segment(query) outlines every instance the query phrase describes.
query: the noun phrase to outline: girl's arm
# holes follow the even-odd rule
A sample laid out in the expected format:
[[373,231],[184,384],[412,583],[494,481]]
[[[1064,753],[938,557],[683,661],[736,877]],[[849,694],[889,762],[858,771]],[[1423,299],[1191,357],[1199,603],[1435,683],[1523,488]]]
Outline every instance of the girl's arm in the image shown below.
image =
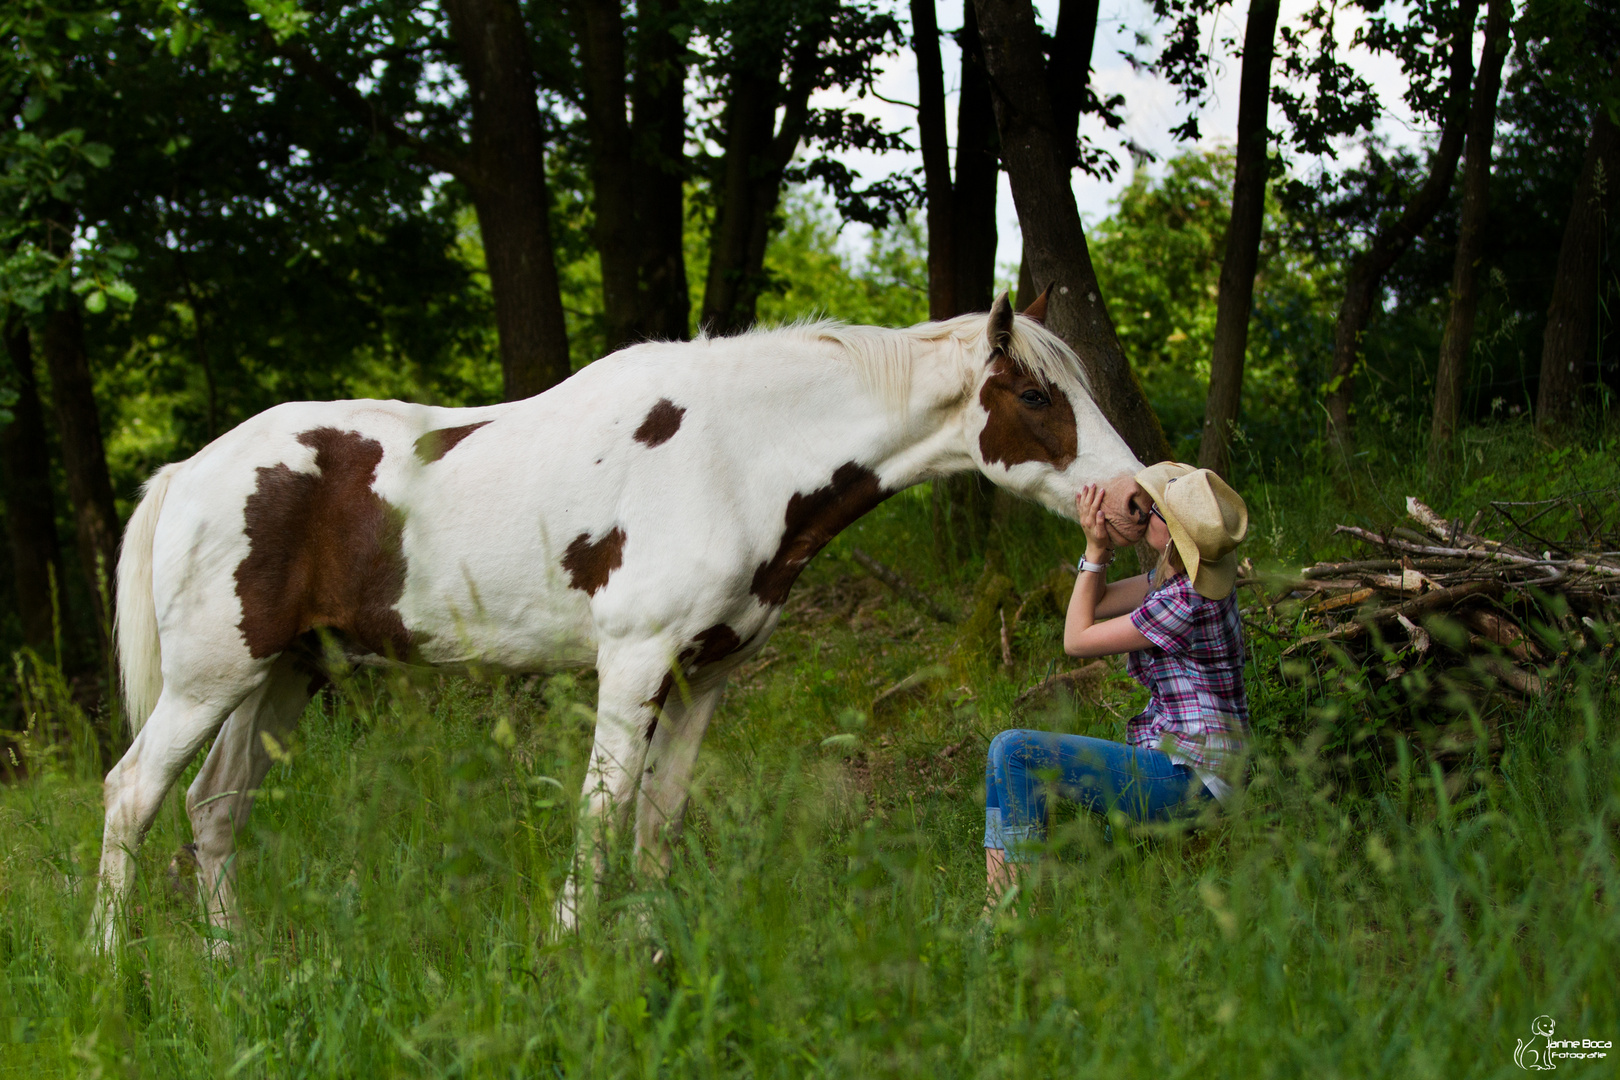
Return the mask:
[[[1078,657],[1094,657],[1118,654],[1148,648],[1151,644],[1123,613],[1139,605],[1147,590],[1146,575],[1109,585],[1105,582],[1102,574],[1082,571],[1079,575],[1067,612],[1064,639],[1065,653]],[[1076,498],[1080,521],[1088,540],[1086,561],[1106,562],[1110,553],[1107,527],[1101,510],[1105,492],[1096,485],[1087,485]],[[1121,616],[1097,623],[1100,608],[1103,615],[1116,614]]]
[[1128,579],[1123,579],[1106,585],[1100,598],[1096,605],[1095,618],[1109,618],[1129,613],[1139,607],[1148,594],[1149,586],[1146,574],[1140,574]]

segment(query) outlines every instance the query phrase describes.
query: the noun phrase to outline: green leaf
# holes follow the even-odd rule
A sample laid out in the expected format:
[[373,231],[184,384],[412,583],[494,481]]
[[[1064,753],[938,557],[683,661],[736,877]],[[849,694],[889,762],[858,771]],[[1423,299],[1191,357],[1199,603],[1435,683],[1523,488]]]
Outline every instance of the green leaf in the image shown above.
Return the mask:
[[80,150],[85,159],[96,168],[106,168],[112,158],[112,149],[104,144],[92,142],[82,144]]
[[100,288],[88,293],[84,301],[86,310],[93,314],[98,314],[105,310],[107,303],[106,294]]
[[46,106],[45,100],[37,96],[31,96],[25,103],[22,110],[22,118],[25,123],[34,123],[44,114]]
[[302,26],[310,17],[309,13],[300,10],[298,0],[247,0],[247,6],[262,18],[271,31],[276,41],[280,43],[301,32]]
[[105,290],[111,297],[127,305],[133,304],[137,297],[137,291],[132,285],[121,279],[116,279],[106,285]]

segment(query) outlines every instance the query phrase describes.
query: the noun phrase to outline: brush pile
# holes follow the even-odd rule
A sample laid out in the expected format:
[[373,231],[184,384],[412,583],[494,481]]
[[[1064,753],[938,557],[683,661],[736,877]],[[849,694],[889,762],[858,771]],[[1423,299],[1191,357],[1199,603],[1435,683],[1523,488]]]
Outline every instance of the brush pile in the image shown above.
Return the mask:
[[1308,566],[1296,580],[1246,578],[1245,583],[1261,589],[1261,605],[1270,615],[1302,614],[1320,627],[1287,647],[1285,655],[1310,655],[1334,647],[1366,662],[1380,656],[1386,680],[1400,675],[1408,665],[1437,652],[1470,661],[1474,668],[1521,695],[1540,695],[1549,664],[1568,654],[1610,642],[1606,624],[1620,612],[1620,536],[1615,533],[1616,492],[1592,492],[1536,502],[1494,502],[1468,523],[1444,518],[1415,498],[1407,499],[1407,513],[1416,527],[1398,526],[1382,532],[1348,525],[1335,528],[1368,548],[1365,559]]

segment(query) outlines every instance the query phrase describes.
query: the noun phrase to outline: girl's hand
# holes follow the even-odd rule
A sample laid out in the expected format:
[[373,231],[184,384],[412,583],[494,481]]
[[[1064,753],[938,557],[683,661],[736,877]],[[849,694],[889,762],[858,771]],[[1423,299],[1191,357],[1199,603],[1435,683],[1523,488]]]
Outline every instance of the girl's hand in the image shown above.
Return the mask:
[[1089,484],[1083,487],[1076,497],[1079,522],[1088,540],[1088,554],[1106,554],[1112,550],[1113,543],[1104,514],[1105,489],[1099,485]]

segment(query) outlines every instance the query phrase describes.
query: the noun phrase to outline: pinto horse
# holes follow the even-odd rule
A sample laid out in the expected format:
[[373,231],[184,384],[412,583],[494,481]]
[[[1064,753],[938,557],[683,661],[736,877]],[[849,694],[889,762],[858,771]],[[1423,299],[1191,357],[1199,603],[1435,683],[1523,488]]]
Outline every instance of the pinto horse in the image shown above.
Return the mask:
[[684,812],[695,757],[728,674],[766,644],[798,573],[837,533],[894,492],[975,468],[999,485],[1073,519],[1081,485],[1123,477],[1110,491],[1109,519],[1126,539],[1139,537],[1147,519],[1134,456],[1093,402],[1075,354],[1030,312],[1016,317],[1004,293],[990,312],[899,330],[819,322],[690,342],[637,344],[596,362],[542,395],[496,406],[452,410],[390,401],[297,402],[273,407],[151,478],[127,529],[117,575],[117,634],[125,699],[135,739],[105,779],[106,814],[96,927],[112,947],[137,848],[171,786],[204,744],[213,744],[186,798],[209,919],[221,928],[236,924],[231,851],[272,758],[318,687],[327,650],[340,647],[349,662],[483,667],[521,673],[595,664],[601,684],[575,871],[557,904],[562,926],[577,918],[579,866],[599,858],[595,826],[619,825],[635,800],[635,843],[643,862],[662,870]]

